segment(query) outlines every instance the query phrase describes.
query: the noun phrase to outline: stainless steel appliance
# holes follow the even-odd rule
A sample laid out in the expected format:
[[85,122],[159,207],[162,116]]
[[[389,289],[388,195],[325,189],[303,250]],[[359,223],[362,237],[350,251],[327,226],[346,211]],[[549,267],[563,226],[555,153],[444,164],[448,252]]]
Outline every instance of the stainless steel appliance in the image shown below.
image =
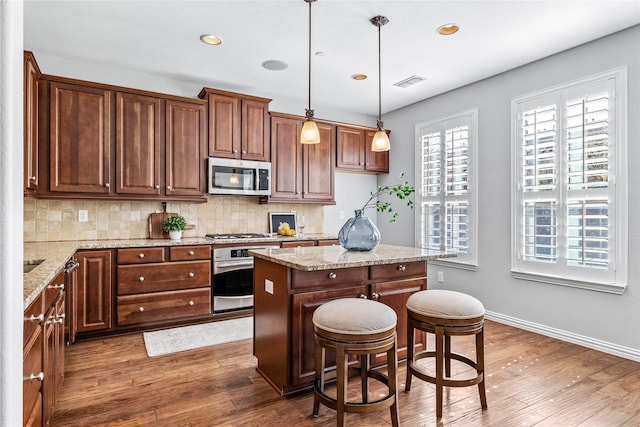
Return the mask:
[[247,253],[250,249],[279,248],[279,245],[259,244],[219,248],[213,248],[213,287],[214,291],[213,308],[214,313],[218,313],[244,309],[253,307],[253,257]]
[[218,158],[208,158],[208,194],[254,195],[271,195],[270,187],[271,163],[265,162],[230,159]]

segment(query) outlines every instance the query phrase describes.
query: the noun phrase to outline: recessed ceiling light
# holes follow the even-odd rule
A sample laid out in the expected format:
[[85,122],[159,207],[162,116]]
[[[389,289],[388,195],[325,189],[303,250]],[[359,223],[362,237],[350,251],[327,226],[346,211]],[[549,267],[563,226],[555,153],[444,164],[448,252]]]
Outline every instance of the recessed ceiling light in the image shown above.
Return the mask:
[[355,74],[351,76],[352,79],[357,80],[363,80],[367,79],[368,76],[366,74],[362,74],[358,73],[360,74]]
[[449,23],[438,27],[437,32],[442,35],[450,35],[456,33],[459,29],[458,25],[457,25],[453,23]]
[[284,70],[288,68],[288,64],[286,62],[278,60],[268,60],[261,63],[262,67],[268,70],[273,71],[280,71]]
[[200,40],[204,43],[211,45],[221,45],[223,40],[219,37],[214,35],[208,34],[204,34],[200,36]]
[[414,75],[410,77],[409,77],[398,82],[394,83],[394,86],[405,88],[418,83],[424,80],[426,80],[426,78],[420,76]]

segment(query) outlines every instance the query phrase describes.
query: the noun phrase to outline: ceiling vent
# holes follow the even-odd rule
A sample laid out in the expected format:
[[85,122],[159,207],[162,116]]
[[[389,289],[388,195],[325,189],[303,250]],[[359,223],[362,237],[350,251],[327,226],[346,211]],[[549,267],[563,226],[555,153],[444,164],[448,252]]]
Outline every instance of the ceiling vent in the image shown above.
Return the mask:
[[395,83],[394,86],[397,86],[402,88],[406,88],[420,82],[424,80],[426,80],[426,78],[414,75],[405,79]]

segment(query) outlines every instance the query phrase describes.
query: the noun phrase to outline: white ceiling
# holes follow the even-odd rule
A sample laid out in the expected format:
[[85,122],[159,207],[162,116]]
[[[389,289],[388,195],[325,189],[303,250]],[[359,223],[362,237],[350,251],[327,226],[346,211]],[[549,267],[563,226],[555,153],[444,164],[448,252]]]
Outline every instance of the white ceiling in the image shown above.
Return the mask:
[[[318,0],[312,4],[312,51],[325,53],[312,58],[312,107],[319,106],[377,116],[378,30],[368,20],[375,15],[384,15],[391,21],[382,28],[382,109],[384,113],[553,54],[640,23],[640,0],[580,0],[422,1]],[[308,4],[301,0],[118,1],[44,1],[26,0],[24,4],[24,49],[70,62],[111,67],[205,86],[272,98],[280,96],[299,100],[301,116],[307,103]],[[436,34],[437,26],[455,21],[462,29],[456,34],[447,37]],[[264,60],[282,60],[290,65],[285,71],[268,71],[260,66]],[[206,32],[220,36],[224,42],[216,47],[203,44],[198,37]],[[426,77],[424,81],[405,89],[392,85],[412,75]],[[366,73],[369,79],[355,82],[349,77],[356,73]]]

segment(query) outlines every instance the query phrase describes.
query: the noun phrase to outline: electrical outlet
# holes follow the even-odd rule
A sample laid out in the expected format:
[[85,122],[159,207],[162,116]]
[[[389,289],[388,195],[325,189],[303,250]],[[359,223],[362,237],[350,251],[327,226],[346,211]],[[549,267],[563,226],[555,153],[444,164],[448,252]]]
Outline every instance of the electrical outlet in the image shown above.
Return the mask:
[[86,210],[79,210],[78,213],[78,221],[81,222],[88,222],[88,211]]
[[440,271],[439,273],[438,271],[437,277],[437,281],[441,283],[445,282],[444,281],[444,273]]
[[344,211],[340,210],[342,211],[339,211],[339,219],[344,219]]
[[265,292],[266,292],[273,295],[274,292],[273,287],[273,282],[267,279],[265,279]]

